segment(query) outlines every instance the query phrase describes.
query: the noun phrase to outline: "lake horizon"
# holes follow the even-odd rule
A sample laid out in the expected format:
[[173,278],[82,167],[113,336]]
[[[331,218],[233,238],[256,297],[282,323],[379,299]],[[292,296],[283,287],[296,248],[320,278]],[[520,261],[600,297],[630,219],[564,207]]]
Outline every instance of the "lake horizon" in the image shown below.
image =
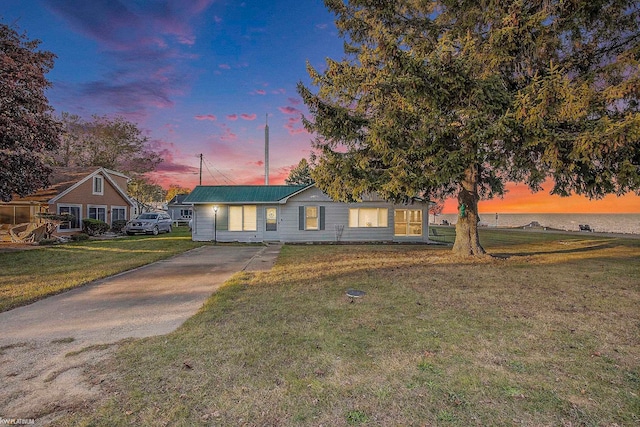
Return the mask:
[[[580,231],[580,225],[588,225],[594,232],[603,232],[627,234],[640,234],[640,213],[519,213],[480,213],[480,226],[504,228],[524,227],[536,222],[542,227],[567,231]],[[441,214],[436,216],[434,222],[434,215],[430,214],[430,222],[436,225],[441,224],[444,219],[453,225],[457,222],[458,214]]]

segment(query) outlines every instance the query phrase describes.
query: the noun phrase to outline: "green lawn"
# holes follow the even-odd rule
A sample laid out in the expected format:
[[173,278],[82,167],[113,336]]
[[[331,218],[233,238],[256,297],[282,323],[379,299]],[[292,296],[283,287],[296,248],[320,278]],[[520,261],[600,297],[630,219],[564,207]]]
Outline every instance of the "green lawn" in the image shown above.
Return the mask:
[[[640,297],[640,241],[586,236],[482,230],[484,246],[499,258],[479,260],[454,259],[446,247],[385,245],[373,246],[285,246],[277,265],[270,273],[239,273],[209,300],[203,309],[178,330],[170,335],[123,343],[115,359],[100,368],[111,373],[106,402],[94,412],[62,420],[69,425],[153,425],[346,426],[353,425],[392,426],[489,426],[628,426],[640,424]],[[352,304],[344,294],[349,287],[364,290],[366,295]]]
[[121,238],[110,240],[95,240],[51,246],[17,252],[0,253],[0,311],[5,311],[95,280],[166,258],[202,245],[204,243],[192,242],[190,233],[187,227],[177,227],[172,233],[155,236],[140,236]]

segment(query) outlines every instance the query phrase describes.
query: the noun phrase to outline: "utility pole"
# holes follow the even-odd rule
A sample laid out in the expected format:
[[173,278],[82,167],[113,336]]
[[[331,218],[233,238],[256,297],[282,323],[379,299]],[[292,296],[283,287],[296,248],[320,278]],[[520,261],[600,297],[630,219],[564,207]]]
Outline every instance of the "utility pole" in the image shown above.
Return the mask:
[[200,171],[199,178],[199,185],[202,185],[202,171],[203,159],[203,155],[202,153],[199,155],[200,159],[200,164],[199,173]]

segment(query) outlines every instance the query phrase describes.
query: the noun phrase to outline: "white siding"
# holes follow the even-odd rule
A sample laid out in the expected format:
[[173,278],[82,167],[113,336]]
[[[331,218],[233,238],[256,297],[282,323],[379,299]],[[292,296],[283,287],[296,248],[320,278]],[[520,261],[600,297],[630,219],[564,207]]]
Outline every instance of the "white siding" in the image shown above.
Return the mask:
[[[285,204],[279,205],[277,222],[277,239],[283,242],[376,242],[428,242],[428,204],[396,205],[372,198],[359,203],[341,203],[332,201],[329,197],[316,188],[312,187],[288,199]],[[394,236],[394,209],[423,209],[423,235],[406,237]],[[264,240],[265,224],[265,205],[258,204],[256,211],[257,231],[230,231],[217,229],[216,240],[222,242],[260,242]],[[387,209],[386,221],[387,227],[349,227],[349,208],[380,208]],[[213,205],[195,205],[194,210],[193,240],[200,241],[210,241],[214,240],[213,221]],[[300,230],[299,223],[300,207],[311,206],[323,207],[324,218],[324,229],[310,230]],[[275,206],[272,202],[269,206]]]
[[[263,241],[264,217],[264,211],[258,204],[258,209],[256,210],[257,230],[247,231],[229,231],[226,222],[228,221],[227,216],[222,214],[222,210],[226,207],[218,204],[219,208],[217,218],[219,222],[218,229],[215,233],[215,239],[219,242],[259,242]],[[213,224],[214,218],[213,205],[194,205],[194,216],[192,232],[192,240],[197,241],[214,241],[214,236]],[[221,224],[224,220],[225,224]]]

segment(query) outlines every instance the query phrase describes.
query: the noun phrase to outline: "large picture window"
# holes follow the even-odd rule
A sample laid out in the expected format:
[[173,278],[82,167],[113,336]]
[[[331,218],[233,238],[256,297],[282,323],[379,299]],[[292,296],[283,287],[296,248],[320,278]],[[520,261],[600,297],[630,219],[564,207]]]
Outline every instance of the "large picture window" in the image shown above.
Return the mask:
[[422,210],[397,209],[394,214],[394,234],[397,236],[420,236],[423,234],[422,225]]
[[388,209],[384,208],[353,208],[349,210],[349,228],[375,227],[388,227]]
[[29,206],[12,206],[0,206],[0,224],[15,224],[26,223],[31,221],[31,212]]
[[243,206],[229,206],[229,231],[257,231],[257,207],[254,205],[245,205]]
[[68,231],[81,229],[81,207],[79,206],[68,205],[58,206],[58,214],[69,214],[73,217],[67,222],[61,223],[59,227],[60,230],[68,230]]

